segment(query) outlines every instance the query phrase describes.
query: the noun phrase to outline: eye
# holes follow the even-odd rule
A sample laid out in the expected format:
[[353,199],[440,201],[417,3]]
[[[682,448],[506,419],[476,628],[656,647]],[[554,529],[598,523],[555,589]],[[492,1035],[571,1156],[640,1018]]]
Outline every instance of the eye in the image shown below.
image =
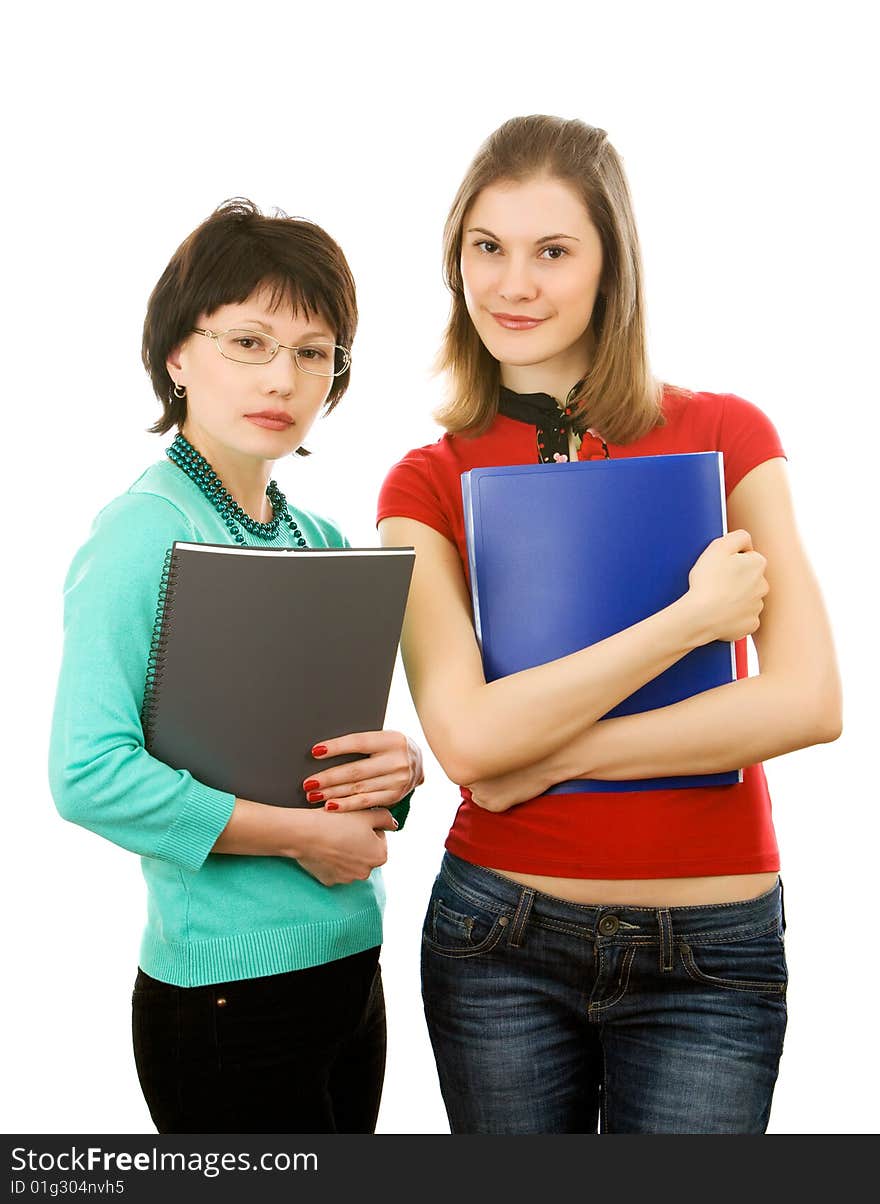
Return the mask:
[[483,251],[483,253],[491,255],[500,250],[499,244],[490,240],[481,240],[474,242],[474,246]]
[[325,361],[329,358],[332,348],[328,345],[312,345],[304,346],[297,349],[298,355],[309,361],[316,362]]
[[241,333],[233,336],[231,341],[242,350],[247,351],[260,351],[265,350],[266,346],[265,342],[259,335]]
[[560,259],[568,254],[568,250],[561,246],[554,245],[552,246],[548,246],[542,249],[541,254],[542,257],[546,256],[549,260],[555,260]]

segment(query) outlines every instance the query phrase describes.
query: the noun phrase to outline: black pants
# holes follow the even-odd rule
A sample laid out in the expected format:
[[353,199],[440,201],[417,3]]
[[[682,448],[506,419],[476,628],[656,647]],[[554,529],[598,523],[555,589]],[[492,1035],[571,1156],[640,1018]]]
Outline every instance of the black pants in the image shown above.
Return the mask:
[[201,987],[182,988],[156,981],[139,969],[132,998],[134,1051],[139,1081],[159,1133],[371,1133],[375,1130],[385,1066],[385,1013],[377,947],[358,954],[303,970]]

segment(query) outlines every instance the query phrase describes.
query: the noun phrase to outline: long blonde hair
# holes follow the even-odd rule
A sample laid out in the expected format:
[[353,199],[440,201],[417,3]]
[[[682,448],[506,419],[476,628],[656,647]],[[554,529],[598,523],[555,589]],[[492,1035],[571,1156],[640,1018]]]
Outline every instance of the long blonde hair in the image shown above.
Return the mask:
[[447,375],[450,387],[448,398],[434,416],[450,433],[482,434],[497,414],[500,367],[481,341],[466,309],[460,264],[463,229],[468,212],[482,189],[500,180],[521,182],[545,173],[575,186],[601,238],[603,263],[601,283],[591,319],[595,337],[595,354],[573,404],[576,429],[596,428],[609,443],[629,444],[664,422],[660,406],[661,387],[651,374],[647,357],[641,255],[630,195],[621,161],[604,130],[554,116],[534,115],[509,119],[486,139],[470,166],[452,204],[444,229],[444,280],[452,295],[451,312],[435,367]]

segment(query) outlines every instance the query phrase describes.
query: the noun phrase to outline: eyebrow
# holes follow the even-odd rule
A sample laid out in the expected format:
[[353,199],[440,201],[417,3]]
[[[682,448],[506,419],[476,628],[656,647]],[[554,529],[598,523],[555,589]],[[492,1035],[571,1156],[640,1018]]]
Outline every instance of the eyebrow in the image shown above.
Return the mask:
[[[549,235],[543,236],[535,241],[535,245],[566,239],[574,241],[581,241],[575,236],[563,233],[556,233]],[[467,233],[481,233],[496,241],[502,241],[498,236],[484,228],[474,227],[468,229]]]
[[[309,330],[299,337],[306,340],[308,339],[325,338],[332,341],[333,337],[327,330]],[[241,322],[246,323],[260,327],[268,333],[272,334],[271,326],[258,319],[249,317],[241,319]],[[241,326],[234,326],[230,329],[241,329]]]

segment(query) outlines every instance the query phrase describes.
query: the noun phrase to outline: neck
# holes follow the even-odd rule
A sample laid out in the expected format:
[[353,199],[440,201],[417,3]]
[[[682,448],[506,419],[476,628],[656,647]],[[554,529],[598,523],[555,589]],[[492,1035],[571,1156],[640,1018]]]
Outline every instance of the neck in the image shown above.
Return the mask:
[[186,421],[180,432],[196,450],[208,461],[234,499],[250,517],[260,522],[270,521],[273,508],[265,495],[274,462],[243,454],[220,443],[202,429]]
[[543,393],[563,402],[573,386],[585,377],[592,361],[595,342],[592,330],[588,328],[583,337],[575,344],[548,360],[532,364],[500,364],[500,381],[503,386],[517,393],[526,394]]

